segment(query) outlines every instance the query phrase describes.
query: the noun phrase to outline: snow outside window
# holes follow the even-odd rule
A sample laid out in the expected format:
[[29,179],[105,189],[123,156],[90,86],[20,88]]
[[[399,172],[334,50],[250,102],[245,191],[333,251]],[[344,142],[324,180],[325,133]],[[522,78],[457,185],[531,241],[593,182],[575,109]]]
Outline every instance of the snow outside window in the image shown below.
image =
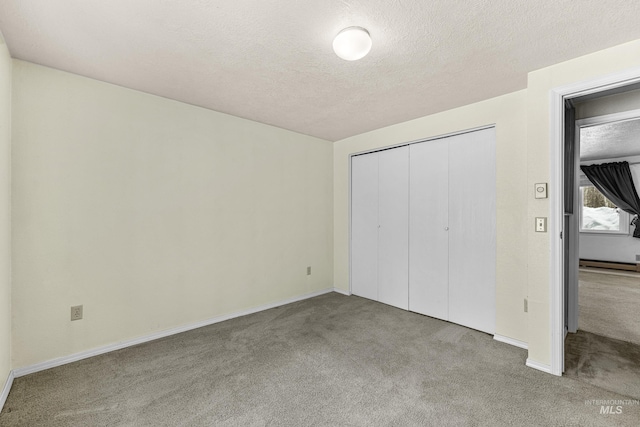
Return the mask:
[[580,199],[581,205],[580,232],[611,234],[629,234],[629,225],[630,219],[629,214],[620,209],[609,200],[598,190],[593,186],[585,186],[580,188]]

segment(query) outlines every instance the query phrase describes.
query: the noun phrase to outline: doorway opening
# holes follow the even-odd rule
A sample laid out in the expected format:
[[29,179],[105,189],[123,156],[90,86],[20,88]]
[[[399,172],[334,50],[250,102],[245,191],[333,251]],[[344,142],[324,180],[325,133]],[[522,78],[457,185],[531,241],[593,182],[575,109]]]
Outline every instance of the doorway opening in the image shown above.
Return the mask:
[[[565,153],[573,153],[573,159],[565,158],[565,231],[564,248],[565,270],[565,329],[568,333],[565,339],[565,376],[634,398],[640,398],[640,319],[637,315],[637,308],[640,304],[640,264],[636,261],[640,256],[640,239],[633,237],[635,214],[626,212],[602,194],[581,168],[624,167],[630,171],[630,180],[635,188],[640,188],[640,109],[627,110],[631,107],[640,107],[640,90],[630,90],[613,95],[605,94],[583,101],[579,97],[567,102],[565,114],[566,127],[574,125],[573,139],[565,138]],[[619,110],[623,111],[607,114],[601,113]],[[566,167],[572,159],[574,167]]]
[[577,100],[585,100],[599,98],[640,89],[640,68],[638,68],[591,80],[552,89],[550,93],[550,149],[550,220],[549,224],[550,240],[550,318],[551,332],[549,373],[560,376],[565,370],[565,337],[568,331],[571,305],[577,306],[577,301],[572,301],[569,297],[567,284],[572,282],[568,277],[573,271],[577,279],[578,271],[578,262],[568,255],[577,253],[577,245],[571,250],[567,248],[572,241],[575,246],[580,241],[576,229],[571,236],[571,224],[578,224],[565,217],[574,213],[565,211],[574,207],[575,194],[570,194],[575,185],[570,180],[574,178],[575,168],[575,152],[564,152],[574,144],[565,144],[565,141],[573,141],[572,135],[568,135],[567,131],[575,128],[575,126],[565,126],[565,121],[571,121],[573,117],[565,114],[567,105]]

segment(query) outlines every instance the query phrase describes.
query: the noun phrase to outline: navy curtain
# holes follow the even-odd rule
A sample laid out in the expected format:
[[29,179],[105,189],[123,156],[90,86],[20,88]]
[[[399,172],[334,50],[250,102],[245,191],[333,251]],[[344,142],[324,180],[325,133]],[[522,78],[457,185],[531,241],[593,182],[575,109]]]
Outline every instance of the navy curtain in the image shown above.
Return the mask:
[[640,213],[640,201],[634,185],[628,162],[617,162],[613,163],[606,163],[597,165],[581,166],[581,169],[594,186],[608,199],[621,209],[635,216],[632,222],[636,226],[634,230],[633,237],[640,238],[640,226],[637,224]]

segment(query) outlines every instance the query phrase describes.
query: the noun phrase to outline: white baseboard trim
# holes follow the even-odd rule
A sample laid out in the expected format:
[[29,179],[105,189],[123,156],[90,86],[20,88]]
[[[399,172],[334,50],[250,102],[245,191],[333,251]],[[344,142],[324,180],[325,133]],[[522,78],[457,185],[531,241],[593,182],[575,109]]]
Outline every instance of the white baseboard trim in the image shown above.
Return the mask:
[[272,303],[224,315],[215,317],[202,321],[179,327],[169,329],[139,337],[92,349],[23,367],[17,368],[12,371],[15,378],[63,365],[102,354],[151,341],[213,324],[270,309],[333,292],[335,288],[328,288],[323,290],[318,291]]
[[337,288],[334,287],[332,291],[343,295],[349,296],[352,294],[348,291],[347,291]]
[[540,363],[527,358],[526,362],[526,366],[530,367],[537,370],[550,374],[552,374],[551,367],[550,365]]
[[528,349],[528,344],[525,342],[512,338],[504,336],[497,334],[495,334],[493,338],[497,341],[512,345],[523,349]]
[[7,379],[2,390],[2,394],[0,394],[0,410],[1,412],[3,408],[13,383],[14,377],[14,372],[10,371]]

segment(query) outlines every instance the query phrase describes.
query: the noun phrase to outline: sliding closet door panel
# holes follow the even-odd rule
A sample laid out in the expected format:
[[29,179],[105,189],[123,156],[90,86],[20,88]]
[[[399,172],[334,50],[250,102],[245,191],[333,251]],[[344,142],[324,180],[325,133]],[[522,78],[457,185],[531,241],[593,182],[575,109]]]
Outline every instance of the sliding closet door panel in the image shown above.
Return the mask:
[[448,321],[448,191],[448,139],[441,139],[410,145],[410,190],[409,285],[409,310]]
[[378,278],[378,301],[408,310],[408,234],[409,162],[409,146],[404,146],[379,152],[379,203]]
[[449,266],[449,320],[476,329],[490,333],[495,333],[496,230],[496,183],[495,160],[495,128],[459,135],[449,138]]
[[352,157],[351,184],[351,292],[356,295],[371,299],[378,300],[378,205],[378,153],[369,154]]

